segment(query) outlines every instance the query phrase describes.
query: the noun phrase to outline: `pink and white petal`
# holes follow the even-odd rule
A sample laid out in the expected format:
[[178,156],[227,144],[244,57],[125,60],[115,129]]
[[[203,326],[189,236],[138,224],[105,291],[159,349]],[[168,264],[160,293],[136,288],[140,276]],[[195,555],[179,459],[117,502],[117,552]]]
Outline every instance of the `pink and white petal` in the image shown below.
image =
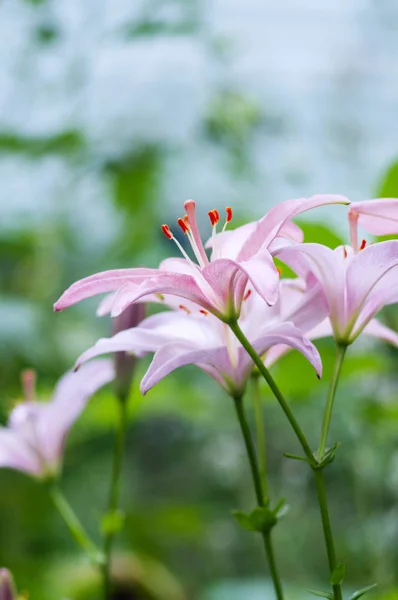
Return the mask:
[[374,244],[367,247],[354,256],[347,267],[347,299],[348,319],[357,319],[357,325],[360,329],[385,305],[398,301],[398,239]]
[[100,301],[100,302],[97,308],[96,315],[100,317],[104,316],[111,313],[112,306],[116,297],[116,292],[108,294]]
[[140,387],[141,391],[144,395],[155,385],[162,379],[178,368],[191,364],[209,365],[215,369],[220,373],[229,373],[232,369],[227,349],[225,346],[214,348],[199,349],[186,342],[173,342],[162,347],[156,354],[147,372],[143,378]]
[[398,234],[398,198],[380,198],[352,203],[349,210],[349,219],[354,223],[355,221],[368,232],[374,235],[383,235]]
[[38,455],[26,443],[18,434],[18,432],[6,429],[7,428],[0,428],[0,467],[10,468],[22,471],[35,476],[40,476],[42,469],[42,465]]
[[[372,336],[387,342],[393,345],[398,347],[398,334],[394,331],[376,319],[372,319],[365,327],[362,331],[362,334]],[[354,333],[355,336],[355,330]]]
[[305,243],[295,246],[287,247],[281,250],[277,255],[281,260],[285,262],[301,275],[303,274],[308,276],[308,272],[311,272],[321,285],[328,303],[331,317],[340,327],[344,327],[346,321],[345,294],[345,288],[346,272],[344,259],[340,259],[339,255],[334,251],[327,247],[320,244],[312,243]]
[[124,285],[128,283],[139,283],[155,274],[159,271],[156,269],[134,268],[132,269],[119,269],[106,271],[92,275],[76,282],[65,291],[54,305],[54,311],[60,311],[87,298],[103,293],[116,291]]
[[294,217],[306,211],[323,205],[336,204],[349,204],[348,198],[340,195],[326,194],[322,195],[316,195],[309,198],[303,198],[285,201],[273,207],[263,218],[258,221],[255,229],[238,255],[238,261],[247,260],[259,251],[262,246],[267,247],[280,232],[284,225]]
[[301,228],[296,224],[292,221],[287,221],[281,228],[278,235],[284,238],[286,238],[296,243],[302,243],[304,240],[304,234]]
[[240,263],[241,268],[247,275],[258,294],[271,306],[277,301],[279,294],[279,273],[268,250],[264,248],[253,257]]
[[[242,274],[242,269],[240,265],[234,261],[227,259],[219,259],[212,262],[203,269],[202,274],[208,285],[213,291],[216,297],[221,313],[233,307],[239,308],[247,282],[248,277]],[[236,307],[236,296],[238,299],[238,307]]]
[[[321,285],[318,283],[314,286],[309,288],[301,295],[301,299],[298,299],[298,295],[291,289],[291,297],[282,308],[282,316],[284,320],[291,321],[301,331],[306,334],[315,327],[325,320],[329,312],[329,305]],[[294,296],[296,299],[296,303],[294,306]]]
[[260,356],[261,356],[273,346],[281,344],[286,345],[299,351],[310,363],[314,368],[319,378],[322,376],[322,362],[318,351],[314,345],[303,334],[300,330],[291,323],[287,322],[274,327],[267,333],[253,343],[253,345]]
[[244,245],[255,229],[257,225],[257,220],[243,225],[235,229],[222,232],[216,235],[215,238],[211,237],[206,243],[206,248],[213,248],[212,260],[219,258],[228,258],[232,260],[236,259]]
[[127,286],[118,293],[118,297],[112,311],[112,316],[116,316],[122,312],[128,305],[141,299],[151,294],[168,294],[189,300],[197,304],[201,307],[211,312],[217,312],[218,307],[211,303],[211,299],[207,298],[197,282],[192,276],[183,274],[164,272],[160,272],[156,277],[152,277],[144,281],[137,287],[135,285]]
[[76,372],[69,372],[61,378],[56,388],[53,398],[45,407],[37,424],[37,433],[42,455],[50,465],[56,464],[61,460],[63,446],[68,430],[84,409],[93,394],[101,387],[113,380],[115,375],[113,360],[101,359],[89,363]]

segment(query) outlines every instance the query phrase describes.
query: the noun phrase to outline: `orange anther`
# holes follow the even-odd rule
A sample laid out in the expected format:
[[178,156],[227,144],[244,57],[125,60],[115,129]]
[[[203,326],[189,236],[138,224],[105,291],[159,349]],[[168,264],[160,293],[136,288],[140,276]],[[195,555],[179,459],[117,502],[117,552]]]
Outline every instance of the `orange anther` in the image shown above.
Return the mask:
[[186,306],[181,304],[180,306],[179,304],[179,308],[183,310],[188,314],[191,314],[191,312]]
[[208,311],[204,310],[205,309],[200,309],[200,310],[199,312],[204,315],[207,316],[209,314]]
[[359,250],[363,250],[366,246],[366,242],[367,243],[365,239],[363,239],[360,246]]
[[280,276],[281,274],[282,276],[283,270],[281,267],[276,267],[276,269]]
[[346,259],[348,255],[348,254],[347,250],[345,246],[343,246],[343,250],[344,258]]
[[225,210],[226,210],[226,222],[228,223],[232,220],[233,214],[232,208],[228,206]]
[[182,230],[184,234],[187,234],[188,230],[189,232],[189,228],[188,226],[184,220],[183,218],[179,218],[177,221],[178,224]]
[[169,239],[173,239],[173,235],[170,230],[169,226],[167,224],[163,224],[161,227],[162,230],[165,236]]

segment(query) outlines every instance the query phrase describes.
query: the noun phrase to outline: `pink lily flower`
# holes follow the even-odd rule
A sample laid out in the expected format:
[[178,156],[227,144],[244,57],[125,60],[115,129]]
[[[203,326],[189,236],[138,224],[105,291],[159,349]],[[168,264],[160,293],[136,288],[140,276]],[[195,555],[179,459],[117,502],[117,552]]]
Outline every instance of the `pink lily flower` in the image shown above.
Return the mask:
[[[209,216],[213,229],[211,259],[208,258],[200,236],[195,213],[195,203],[192,199],[184,203],[186,215],[177,221],[189,241],[197,263],[191,259],[176,239],[167,225],[162,226],[163,233],[178,246],[184,258],[170,258],[163,261],[158,269],[137,268],[106,271],[80,280],[67,289],[54,306],[55,311],[59,311],[88,297],[107,292],[117,292],[113,297],[111,314],[116,317],[130,304],[152,294],[167,294],[177,296],[194,303],[226,322],[239,316],[248,282],[270,306],[278,299],[279,274],[274,264],[270,251],[278,238],[287,236],[301,242],[300,230],[291,223],[291,219],[302,212],[318,206],[336,203],[349,204],[344,196],[330,195],[318,195],[308,199],[291,200],[277,205],[258,221],[218,237],[217,228],[220,218],[217,210],[210,211]],[[223,233],[232,218],[232,209],[227,207]]]
[[0,568],[0,600],[17,600],[17,594],[12,576],[8,569],[4,568]]
[[58,383],[51,401],[44,403],[36,401],[34,389],[34,375],[31,371],[25,372],[23,379],[25,394],[25,401],[17,405],[13,410],[10,415],[7,427],[0,427],[0,467],[6,467],[22,471],[38,478],[55,476],[60,470],[64,446],[68,431],[85,407],[94,392],[114,378],[114,368],[111,361],[105,360],[98,360],[84,366],[79,373],[70,372],[63,376]]
[[[194,364],[210,375],[233,396],[243,392],[253,369],[252,360],[230,330],[228,326],[192,302],[179,306],[180,311],[175,310],[159,313],[148,317],[137,327],[119,333],[111,338],[100,339],[96,344],[81,355],[76,364],[76,369],[84,362],[98,355],[113,352],[127,351],[140,356],[149,352],[155,352],[154,358],[141,383],[141,392],[144,394],[168,374],[180,367],[190,364]],[[249,288],[243,301],[239,324],[261,356],[272,346],[282,343],[298,350],[308,359],[320,377],[322,368],[318,350],[304,337],[299,328],[289,321],[284,321],[280,300],[274,307],[268,307],[259,294]],[[311,311],[306,311],[306,315],[301,315],[310,327],[324,317],[324,309],[321,314]],[[172,298],[164,299],[171,308],[178,308],[178,299]]]
[[330,322],[336,341],[343,344],[350,344],[363,332],[395,343],[396,339],[392,332],[372,318],[385,306],[398,301],[398,241],[393,240],[367,246],[362,243],[362,248],[357,254],[349,246],[342,246],[333,250],[316,243],[303,244],[282,248],[276,254],[300,275],[304,277],[315,295],[318,293],[318,301],[308,300],[308,309],[314,308],[316,304],[324,302],[322,294],[327,303]]
[[351,204],[348,215],[350,228],[351,244],[356,252],[358,249],[358,232],[357,234],[358,225],[362,226],[366,231],[374,235],[383,235],[398,234],[398,198],[381,198],[377,199],[357,202]]

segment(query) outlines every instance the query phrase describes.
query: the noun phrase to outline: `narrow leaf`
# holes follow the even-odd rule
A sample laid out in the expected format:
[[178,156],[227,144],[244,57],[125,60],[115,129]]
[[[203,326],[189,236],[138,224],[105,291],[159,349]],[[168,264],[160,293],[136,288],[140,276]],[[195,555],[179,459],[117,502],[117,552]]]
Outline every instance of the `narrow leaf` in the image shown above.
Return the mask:
[[245,513],[242,511],[237,511],[237,510],[232,512],[233,516],[238,524],[243,528],[250,532],[256,531],[256,529],[253,525],[251,521],[250,516]]
[[376,587],[379,584],[375,583],[355,592],[351,595],[349,600],[357,600],[367,593],[369,591]]
[[299,460],[307,462],[309,462],[309,460],[307,458],[292,454],[288,453],[284,453],[284,455],[285,457],[290,459]]
[[341,584],[344,579],[346,572],[346,567],[345,563],[341,562],[340,562],[335,568],[331,574],[329,579],[329,583],[332,585],[337,585]]
[[308,591],[315,596],[326,598],[329,600],[333,600],[333,594],[330,592],[325,592],[312,589],[309,589]]
[[254,529],[259,532],[268,531],[277,523],[277,519],[273,511],[265,507],[258,507],[253,510],[249,516],[250,521]]

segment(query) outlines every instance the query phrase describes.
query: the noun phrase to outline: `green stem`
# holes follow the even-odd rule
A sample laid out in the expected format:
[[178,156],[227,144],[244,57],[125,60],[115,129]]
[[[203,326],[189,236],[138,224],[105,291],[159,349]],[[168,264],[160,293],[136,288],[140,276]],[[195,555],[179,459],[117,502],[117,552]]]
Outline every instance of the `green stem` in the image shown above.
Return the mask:
[[301,445],[306,456],[310,462],[310,464],[314,464],[314,457],[310,447],[304,434],[293,414],[287,402],[280,391],[272,376],[264,364],[261,358],[244,334],[236,321],[230,323],[229,326],[235,335],[247,352],[268,384],[271,390],[275,396],[289,421]]
[[254,409],[256,429],[258,454],[259,458],[259,468],[263,495],[267,503],[268,497],[268,484],[267,477],[266,454],[266,448],[263,415],[260,393],[259,382],[259,377],[256,375],[252,377],[252,393]]
[[336,349],[336,356],[331,380],[326,404],[324,414],[322,426],[322,430],[320,442],[317,456],[319,461],[321,460],[325,452],[332,413],[335,396],[339,378],[346,351],[347,345],[337,344]]
[[[107,515],[111,517],[116,514],[119,506],[120,489],[123,452],[125,443],[127,420],[127,399],[123,398],[118,398],[119,418],[114,447],[111,480],[109,495]],[[104,599],[107,600],[110,594],[111,576],[111,561],[112,549],[115,535],[115,531],[111,527],[104,533],[103,542],[103,552],[105,557],[103,571]]]
[[[236,412],[244,440],[252,474],[257,502],[259,507],[266,507],[266,500],[264,496],[258,463],[249,425],[246,418],[243,405],[242,396],[234,398]],[[278,600],[283,600],[284,598],[282,586],[278,572],[271,538],[271,531],[262,533],[263,541],[272,579],[276,596]]]
[[55,483],[50,489],[50,495],[54,504],[67,526],[72,536],[94,564],[102,567],[104,560],[103,555],[92,540],[89,537],[72,508],[59,488]]
[[[328,510],[326,493],[323,473],[323,469],[315,469],[314,472],[321,515],[325,541],[326,545],[330,573],[332,574],[337,565],[337,562],[329,514]],[[333,586],[334,600],[342,600],[342,589],[340,584],[335,584]]]

